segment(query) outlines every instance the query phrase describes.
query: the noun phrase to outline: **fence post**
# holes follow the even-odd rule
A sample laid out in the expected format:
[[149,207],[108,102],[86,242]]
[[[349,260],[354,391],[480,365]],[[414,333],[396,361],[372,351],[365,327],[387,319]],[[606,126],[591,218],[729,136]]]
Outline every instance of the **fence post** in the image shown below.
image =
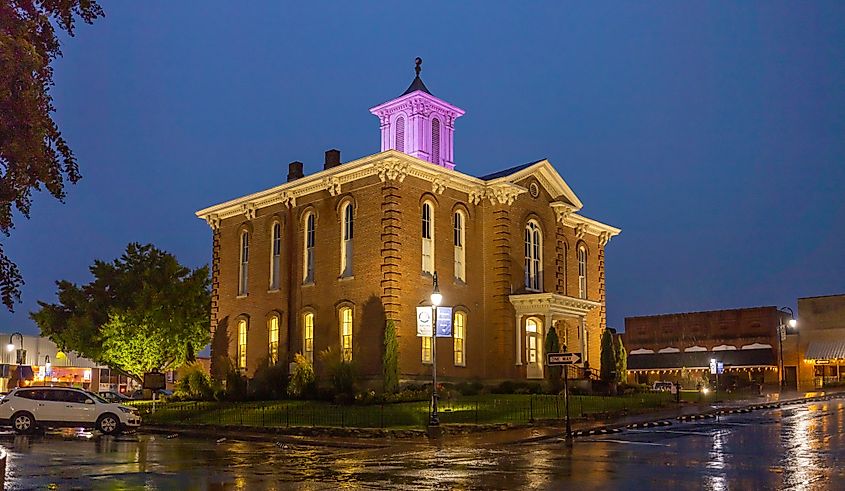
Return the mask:
[[221,407],[222,403],[218,402],[216,405],[217,418],[219,427],[222,423],[222,412]]
[[286,404],[285,407],[285,417],[286,427],[289,427],[290,425],[290,419],[289,415],[290,409],[290,404]]
[[265,406],[262,405],[261,418],[261,426],[264,427],[265,425]]
[[534,395],[532,393],[530,396],[529,402],[530,400],[529,409],[529,413],[530,411],[529,418],[529,423],[533,423],[534,421],[534,413],[533,409],[534,404],[533,403],[534,399]]
[[340,406],[341,412],[341,427],[344,428],[345,428],[345,406],[343,405]]
[[476,426],[479,422],[479,416],[478,418],[479,412],[479,402],[477,398],[475,401],[475,413],[474,411],[475,422]]
[[555,399],[556,419],[560,420],[560,403],[559,405],[560,399],[560,394],[558,393],[555,398]]
[[244,411],[242,407],[241,410],[237,411],[239,415],[239,418],[240,426],[243,426],[243,417]]
[[380,406],[380,428],[383,429],[384,429],[384,406],[383,402]]

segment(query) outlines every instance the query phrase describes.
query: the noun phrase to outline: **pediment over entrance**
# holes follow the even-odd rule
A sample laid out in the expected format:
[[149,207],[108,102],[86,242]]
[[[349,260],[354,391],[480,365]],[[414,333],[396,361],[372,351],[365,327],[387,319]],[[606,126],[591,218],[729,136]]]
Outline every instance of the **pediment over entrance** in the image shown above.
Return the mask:
[[517,315],[544,314],[580,317],[584,316],[590,311],[597,307],[602,306],[600,302],[552,293],[535,293],[531,294],[518,294],[509,296],[509,300],[514,307]]

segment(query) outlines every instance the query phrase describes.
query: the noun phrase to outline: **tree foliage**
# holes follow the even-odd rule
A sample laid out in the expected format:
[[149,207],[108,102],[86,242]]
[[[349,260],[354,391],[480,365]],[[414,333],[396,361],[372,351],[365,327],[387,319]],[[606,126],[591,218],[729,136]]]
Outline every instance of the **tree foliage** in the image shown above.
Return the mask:
[[[0,232],[8,236],[13,226],[13,209],[28,219],[30,214],[32,191],[45,189],[58,200],[65,198],[64,180],[74,183],[81,179],[74,155],[51,116],[54,109],[50,88],[53,84],[52,62],[62,54],[54,23],[61,30],[73,37],[77,19],[89,24],[105,13],[94,0],[0,0]],[[20,298],[20,288],[24,281],[19,270],[0,245],[0,300],[10,311]]]
[[130,243],[121,257],[112,262],[96,261],[90,270],[94,277],[93,282],[80,286],[67,281],[58,281],[58,304],[39,301],[40,310],[31,314],[43,334],[60,346],[138,378],[148,371],[173,369],[193,359],[194,351],[207,345],[209,340],[209,310],[210,304],[208,267],[193,270],[179,264],[175,256],[149,245]]
[[398,350],[398,345],[395,322],[393,320],[389,320],[385,323],[384,340],[383,367],[383,389],[385,393],[393,393],[398,389],[399,381]]
[[624,346],[621,336],[617,336],[616,339],[615,351],[616,355],[616,362],[617,380],[624,383],[627,379],[627,352]]
[[614,347],[613,336],[609,329],[605,329],[602,334],[601,339],[601,349],[600,358],[601,360],[600,375],[601,380],[605,382],[614,382],[616,379],[616,352]]

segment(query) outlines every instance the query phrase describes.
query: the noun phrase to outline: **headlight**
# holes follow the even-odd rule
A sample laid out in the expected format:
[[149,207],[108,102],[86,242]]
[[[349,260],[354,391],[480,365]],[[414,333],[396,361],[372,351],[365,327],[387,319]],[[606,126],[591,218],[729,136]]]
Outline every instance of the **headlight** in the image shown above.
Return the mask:
[[119,408],[122,412],[127,413],[132,413],[136,411],[134,408],[119,406]]

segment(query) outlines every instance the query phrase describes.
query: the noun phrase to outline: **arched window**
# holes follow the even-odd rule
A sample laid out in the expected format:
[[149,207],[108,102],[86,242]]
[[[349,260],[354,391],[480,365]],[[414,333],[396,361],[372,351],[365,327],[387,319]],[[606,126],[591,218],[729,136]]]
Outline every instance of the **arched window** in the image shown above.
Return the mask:
[[353,322],[352,309],[348,307],[340,308],[340,323],[341,349],[342,359],[347,362],[351,362],[353,354],[352,341],[353,343]]
[[424,364],[428,364],[432,363],[432,351],[431,336],[421,336],[421,360]]
[[579,298],[583,299],[587,298],[587,253],[586,248],[583,244],[578,247],[577,253],[578,265],[579,291]]
[[354,230],[354,226],[353,207],[352,202],[348,201],[342,206],[341,213],[343,225],[341,235],[341,276],[345,277],[352,276],[352,242]]
[[270,290],[278,290],[280,286],[281,260],[281,224],[278,222],[274,222],[271,231],[271,247],[270,270]]
[[303,283],[314,283],[314,257],[315,235],[315,216],[314,212],[308,212],[305,218],[304,252]]
[[428,273],[433,274],[434,270],[434,224],[433,205],[427,201],[422,205],[422,229],[421,233],[422,241],[422,271]]
[[431,132],[432,130],[432,163],[440,164],[440,121],[436,118],[432,120]]
[[463,212],[459,210],[454,215],[454,274],[456,279],[466,282],[465,273],[465,216]]
[[240,254],[239,271],[238,294],[241,295],[247,295],[248,291],[248,272],[249,250],[249,231],[242,231],[240,239]]
[[529,318],[526,322],[526,359],[529,364],[536,364],[538,360],[539,331],[537,321],[534,319]]
[[463,312],[459,312],[455,312],[454,319],[453,339],[454,343],[454,364],[457,366],[466,366],[465,357],[465,324],[466,316]]
[[247,367],[247,322],[244,318],[238,321],[238,334],[237,357],[237,368],[245,371]]
[[313,363],[314,345],[314,314],[308,311],[303,318],[303,349],[304,357]]
[[279,315],[272,315],[268,321],[268,360],[271,365],[275,365],[279,360]]
[[536,291],[541,291],[542,279],[542,238],[540,229],[537,223],[533,220],[528,222],[525,228],[525,285],[526,289]]
[[395,120],[396,129],[395,127],[395,149],[403,153],[405,149],[405,121],[404,117],[400,116]]

